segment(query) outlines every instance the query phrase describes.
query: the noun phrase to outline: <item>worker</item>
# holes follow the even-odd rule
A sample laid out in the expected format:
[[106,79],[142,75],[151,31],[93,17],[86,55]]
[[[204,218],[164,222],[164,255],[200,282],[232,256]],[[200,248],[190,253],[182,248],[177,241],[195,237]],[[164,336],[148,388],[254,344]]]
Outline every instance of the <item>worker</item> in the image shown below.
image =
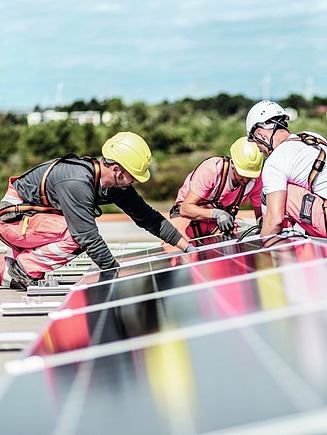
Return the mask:
[[79,254],[84,251],[102,271],[119,267],[118,263],[111,253],[105,241],[99,233],[95,218],[100,205],[112,203],[121,208],[137,225],[166,242],[186,252],[195,250],[168,220],[144,201],[134,188],[133,183],[138,182],[144,183],[150,179],[149,166],[151,162],[151,152],[149,146],[141,136],[131,132],[120,132],[106,141],[102,148],[102,158],[79,157],[73,154],[45,162],[17,177],[10,177],[8,189],[0,204],[0,239],[12,249],[12,256],[7,256],[0,259],[0,285],[18,289],[25,289],[30,285],[36,285],[46,274],[69,262]]
[[326,236],[326,224],[325,217],[327,202],[327,169],[325,164],[327,148],[327,140],[318,133],[306,131],[298,134],[291,134],[288,128],[289,117],[285,109],[275,102],[264,100],[254,105],[247,114],[246,121],[246,129],[249,140],[253,141],[267,158],[262,172],[263,186],[263,193],[266,199],[266,214],[264,218],[261,233],[262,238],[277,234],[282,230],[285,217],[289,212],[308,234]]
[[262,187],[261,176],[263,161],[263,156],[255,145],[247,140],[247,137],[242,137],[231,145],[230,150],[231,157],[211,157],[201,162],[186,178],[183,185],[179,190],[174,205],[170,211],[170,220],[188,240],[214,234],[217,230],[223,233],[233,232],[235,218],[241,205],[250,199],[254,212],[255,218],[259,219],[262,213],[260,195]]

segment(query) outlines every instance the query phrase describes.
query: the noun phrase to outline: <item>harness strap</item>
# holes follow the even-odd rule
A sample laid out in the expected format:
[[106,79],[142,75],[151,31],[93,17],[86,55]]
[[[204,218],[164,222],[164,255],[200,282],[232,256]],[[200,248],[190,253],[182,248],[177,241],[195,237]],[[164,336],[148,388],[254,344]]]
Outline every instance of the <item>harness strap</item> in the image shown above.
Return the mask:
[[214,205],[219,202],[219,199],[223,191],[227,180],[230,164],[230,158],[225,156],[224,158],[223,156],[223,167],[220,181],[219,186],[216,192],[214,199],[212,200]]
[[[78,157],[73,154],[69,154],[57,159],[48,167],[43,176],[41,181],[40,188],[40,196],[42,204],[49,207],[49,202],[46,193],[46,182],[49,174],[55,165],[58,163],[73,157]],[[100,165],[97,159],[87,156],[83,156],[82,159],[88,161],[92,162],[94,169],[94,187],[96,193],[97,191],[100,180]]]
[[[49,174],[55,165],[60,162],[72,157],[78,157],[73,154],[67,154],[67,155],[57,159],[53,161],[44,173],[40,185],[40,196],[42,205],[18,204],[14,205],[10,205],[1,209],[0,210],[0,217],[6,214],[10,213],[21,214],[29,212],[49,212],[56,213],[57,211],[54,207],[50,206],[48,199],[46,195],[46,184],[47,178]],[[82,157],[82,159],[87,161],[91,161],[93,165],[94,169],[94,187],[96,193],[99,187],[101,171],[100,170],[100,164],[97,159],[87,156]],[[22,175],[24,176],[31,171],[28,172]]]
[[[230,159],[228,156],[224,156],[223,159],[223,166],[222,170],[219,184],[214,197],[212,200],[204,200],[199,202],[198,204],[199,206],[204,205],[211,204],[214,208],[218,208],[222,209],[224,207],[223,206],[219,200],[224,188],[227,181],[230,164]],[[192,178],[194,173],[197,168],[193,171]],[[198,165],[199,167],[205,160]]]
[[227,181],[231,160],[229,157],[225,156],[224,159],[222,172],[220,182],[214,198],[209,201],[202,201],[201,204],[211,204],[215,208],[223,209],[235,217],[239,211],[239,207],[242,201],[246,187],[246,185],[240,186],[238,193],[233,203],[227,206],[223,206],[220,200],[221,195],[225,187]]
[[9,206],[4,208],[0,210],[0,216],[3,216],[4,214],[11,213],[23,213],[31,211],[40,212],[53,212],[54,208],[50,206],[49,207],[45,206],[37,206],[20,204],[16,204],[16,205]]
[[[327,142],[318,137],[303,132],[298,134],[297,133],[298,138],[303,142],[307,145],[314,146],[319,149],[319,155],[315,160],[312,166],[310,173],[308,177],[308,186],[311,193],[313,193],[313,186],[319,174],[323,169],[325,165],[326,159],[326,154],[325,150],[320,146],[323,145],[327,146]],[[327,232],[327,199],[324,199],[323,206],[325,220],[326,234]]]
[[49,174],[53,168],[61,159],[62,158],[58,158],[50,165],[44,173],[44,174],[41,181],[40,188],[40,197],[41,201],[44,206],[49,206],[49,203],[46,194],[46,184],[47,178]]
[[303,132],[296,135],[299,137],[295,139],[301,141],[307,145],[316,147],[319,151],[318,157],[315,160],[312,166],[310,173],[308,177],[308,183],[309,189],[312,193],[313,186],[319,173],[322,171],[325,165],[326,158],[326,154],[325,150],[320,146],[323,145],[327,146],[327,142],[313,135]]
[[[204,200],[198,203],[199,206],[204,205],[211,204],[215,208],[223,209],[235,217],[239,211],[239,207],[242,201],[246,187],[246,185],[240,186],[238,193],[233,203],[228,206],[223,206],[220,200],[221,195],[225,187],[228,177],[229,170],[231,162],[230,157],[224,155],[223,160],[223,166],[220,179],[219,185],[216,191],[214,198],[211,200]],[[191,226],[196,237],[194,229],[198,227],[197,233],[201,231],[197,221],[191,221]],[[218,227],[215,227],[210,233],[211,236],[216,233]],[[196,167],[194,171],[198,169]],[[194,173],[193,172],[192,177]]]
[[239,207],[240,205],[245,191],[246,185],[241,185],[237,196],[232,204],[224,208],[233,216],[236,216],[239,210]]
[[317,158],[314,162],[308,178],[308,183],[310,191],[312,192],[312,187],[316,181],[317,177],[322,170],[325,165],[326,155],[325,151],[321,148],[319,154]]

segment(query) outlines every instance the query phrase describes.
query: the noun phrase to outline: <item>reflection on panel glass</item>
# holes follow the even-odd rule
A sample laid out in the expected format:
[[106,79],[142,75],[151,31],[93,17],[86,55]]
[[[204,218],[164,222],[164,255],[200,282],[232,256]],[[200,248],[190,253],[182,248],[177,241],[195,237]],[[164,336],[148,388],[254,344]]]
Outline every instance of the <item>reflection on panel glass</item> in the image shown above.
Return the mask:
[[[195,265],[189,268],[172,271],[167,275],[159,274],[155,277],[158,285],[162,284],[161,290],[172,289],[158,295],[158,290],[153,289],[153,279],[151,275],[142,278],[138,287],[137,278],[121,282],[110,290],[110,298],[108,291],[100,285],[85,291],[76,291],[72,298],[74,307],[87,307],[99,302],[99,297],[106,295],[105,301],[112,301],[112,306],[95,306],[93,310],[82,310],[75,312],[71,310],[51,322],[45,334],[32,350],[33,354],[44,355],[76,349],[178,328],[182,328],[265,310],[270,310],[296,304],[322,299],[326,297],[325,284],[327,277],[327,259],[321,264],[310,263],[296,264],[291,268],[279,269],[273,268],[271,263],[265,273],[247,276],[249,267],[248,256],[239,258],[238,262],[231,262],[229,267],[217,268],[218,262]],[[178,291],[178,287],[191,280],[193,284]],[[223,280],[220,284],[220,278],[233,277],[234,272],[240,279]],[[139,296],[139,301],[125,299],[131,296]],[[211,277],[206,284],[203,278],[204,276]],[[144,300],[140,297],[146,295],[151,296]],[[117,304],[118,299],[122,302]]]
[[13,375],[0,390],[0,411],[1,433],[10,434],[32,433],[46,435],[133,434],[154,435],[221,433],[229,431],[264,433],[327,433],[327,327],[327,245],[305,241],[277,246],[270,250],[260,250],[257,241],[207,248],[192,255],[182,255],[148,262],[148,270],[143,264],[126,266],[124,273],[108,271],[95,274],[87,288],[71,291],[63,307],[25,356],[33,356],[21,362],[26,372]]
[[[183,337],[165,340],[159,335],[147,344],[132,342],[123,350],[114,351],[110,344],[100,355],[92,354],[81,360],[77,354],[75,362],[48,366],[39,370],[12,378],[11,387],[2,397],[0,411],[1,427],[4,434],[40,433],[44,435],[67,434],[75,435],[140,434],[145,435],[196,434],[227,432],[248,433],[287,433],[300,434],[326,433],[327,375],[327,351],[326,306],[311,312],[291,315],[272,320],[221,329],[217,323],[215,329],[198,331],[194,329]],[[13,418],[12,408],[20,418]]]
[[[244,252],[252,251],[261,248],[261,243],[258,239],[247,242],[234,243],[236,241],[231,241],[224,243],[213,244],[214,237],[210,237],[210,245],[202,246],[196,254],[183,254],[179,249],[168,246],[155,248],[146,250],[122,255],[119,261],[122,267],[115,272],[118,277],[128,276],[141,273],[169,268],[197,261],[202,261],[223,256],[228,256]],[[84,275],[75,285],[78,286],[99,281],[99,269]],[[106,275],[112,276],[113,271],[101,272],[101,281],[109,279]]]
[[[89,304],[96,304],[111,300],[164,290],[171,288],[176,288],[241,275],[252,272],[281,266],[285,266],[295,263],[304,262],[327,257],[327,245],[322,245],[305,242],[291,245],[284,246],[274,250],[262,250],[226,258],[214,249],[188,255],[188,262],[179,267],[172,267],[169,260],[158,262],[159,270],[155,267],[148,270],[144,264],[126,268],[124,273],[118,272],[118,278],[124,276],[122,280],[118,279],[111,281],[112,271],[99,272],[91,276],[89,287],[82,291],[89,293]],[[61,308],[75,308],[79,305],[73,299],[77,297],[74,290],[67,297]],[[143,272],[148,272],[148,275],[137,276]],[[244,244],[240,244],[240,253]],[[191,263],[190,258],[196,261]],[[319,282],[319,277],[314,280]]]
[[161,255],[165,253],[166,252],[164,248],[164,246],[158,246],[156,247],[149,248],[147,249],[143,249],[135,252],[125,253],[120,254],[122,255],[117,255],[116,258],[118,262],[122,263],[126,261],[130,261],[137,260],[144,258],[148,258],[152,256]]

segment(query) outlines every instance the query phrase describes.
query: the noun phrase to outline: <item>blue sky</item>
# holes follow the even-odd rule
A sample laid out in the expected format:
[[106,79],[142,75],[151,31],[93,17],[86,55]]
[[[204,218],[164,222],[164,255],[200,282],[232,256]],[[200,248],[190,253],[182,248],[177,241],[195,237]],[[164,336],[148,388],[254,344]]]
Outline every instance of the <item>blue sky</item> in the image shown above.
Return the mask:
[[44,108],[57,104],[69,104],[77,100],[104,99],[118,97],[129,103],[141,100],[151,104],[165,100],[173,101],[187,97],[200,98],[226,92],[231,95],[240,94],[257,99],[264,98],[279,99],[296,92],[310,98],[314,95],[327,96],[327,0],[263,0],[40,0],[0,0],[0,109],[32,108],[37,104]]

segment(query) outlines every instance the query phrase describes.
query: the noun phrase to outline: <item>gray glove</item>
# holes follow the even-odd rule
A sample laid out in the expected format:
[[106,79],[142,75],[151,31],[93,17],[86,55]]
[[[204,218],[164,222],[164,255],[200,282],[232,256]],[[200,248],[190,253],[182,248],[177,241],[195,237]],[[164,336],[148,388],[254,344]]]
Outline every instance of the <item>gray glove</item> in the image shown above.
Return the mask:
[[234,217],[227,212],[223,210],[219,209],[213,209],[212,213],[211,215],[212,219],[216,219],[219,230],[223,232],[226,231],[230,231],[234,229]]
[[185,253],[195,252],[199,250],[191,244],[187,245],[183,250],[184,254]]

